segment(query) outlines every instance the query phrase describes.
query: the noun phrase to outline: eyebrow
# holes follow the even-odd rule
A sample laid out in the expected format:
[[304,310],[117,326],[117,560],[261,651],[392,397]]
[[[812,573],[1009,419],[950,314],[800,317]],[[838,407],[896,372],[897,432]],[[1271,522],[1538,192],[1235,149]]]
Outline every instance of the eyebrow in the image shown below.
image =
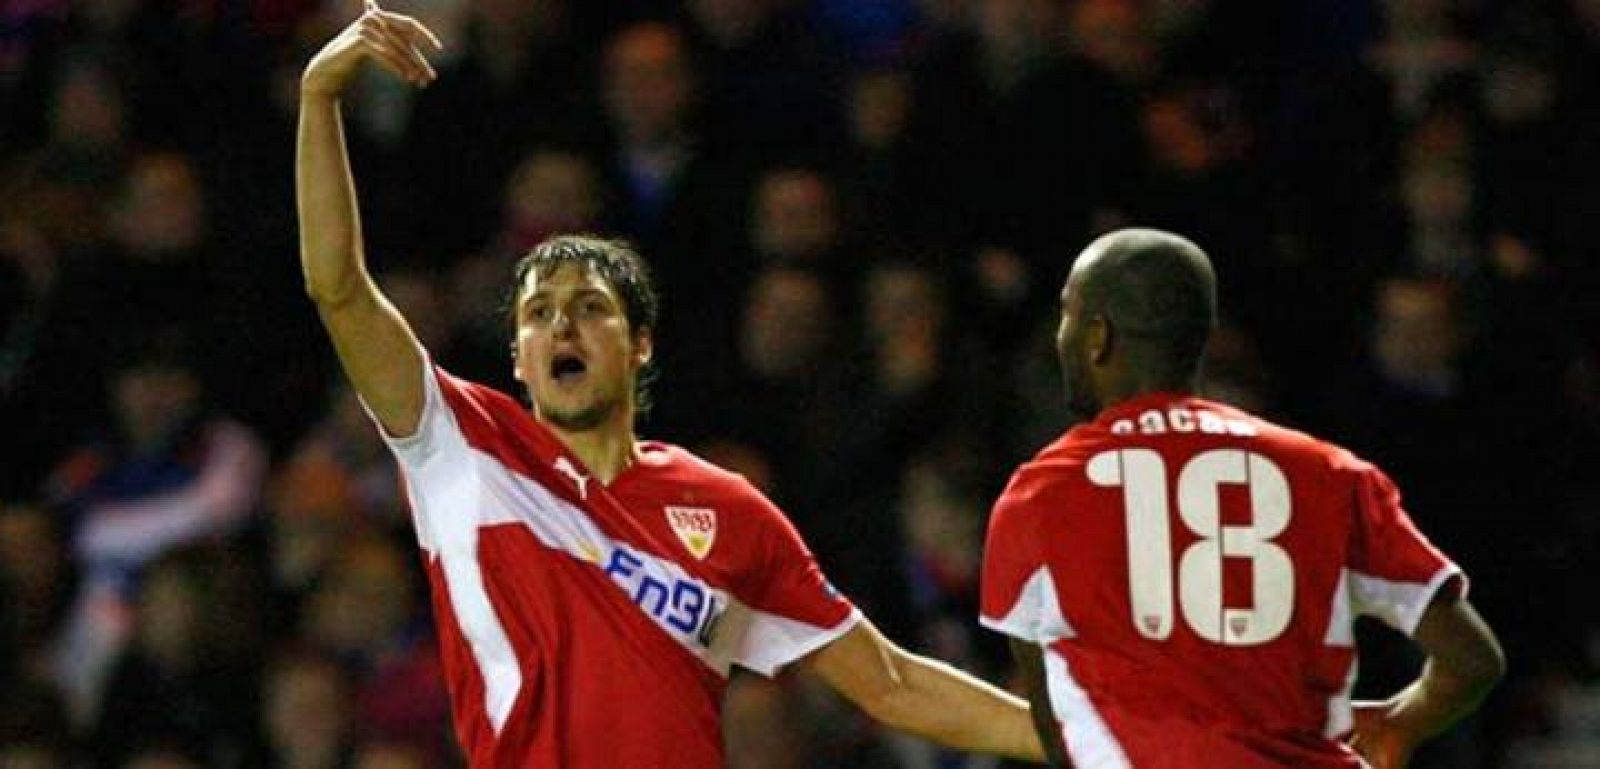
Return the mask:
[[[593,296],[598,296],[608,301],[608,303],[612,302],[611,295],[594,286],[583,286],[573,290],[572,295],[573,299],[589,298]],[[554,293],[546,289],[540,288],[525,295],[519,305],[519,310],[528,306],[537,300],[549,299]]]

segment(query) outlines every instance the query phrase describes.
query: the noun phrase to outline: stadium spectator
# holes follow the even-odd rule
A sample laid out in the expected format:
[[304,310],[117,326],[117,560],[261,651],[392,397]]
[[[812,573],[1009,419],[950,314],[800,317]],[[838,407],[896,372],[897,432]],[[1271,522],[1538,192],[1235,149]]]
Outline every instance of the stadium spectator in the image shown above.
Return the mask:
[[51,687],[41,681],[10,681],[0,692],[0,766],[18,769],[66,769],[75,765],[74,740],[64,705]]
[[[574,15],[588,3],[560,0],[525,2],[514,0],[476,0],[460,3],[459,35],[447,35],[451,47],[440,67],[445,75],[435,86],[417,93],[404,146],[404,171],[395,172],[409,189],[385,191],[389,194],[406,194],[407,218],[427,220],[428,227],[399,227],[395,233],[373,233],[401,257],[447,264],[482,248],[500,213],[500,193],[527,149],[543,144],[577,140],[594,133],[596,97],[590,75],[595,59]],[[315,41],[319,45],[341,28],[348,5],[337,5],[335,23]]]
[[334,658],[302,647],[290,647],[277,654],[266,670],[262,708],[263,749],[254,765],[269,769],[338,769],[345,766],[357,743],[353,710],[353,693],[347,672]]
[[0,624],[0,688],[8,688],[23,681],[48,680],[49,659],[71,596],[74,573],[58,518],[39,504],[13,500],[0,503]]
[[168,335],[154,338],[125,358],[112,376],[112,408],[116,421],[99,441],[81,446],[55,469],[46,486],[47,502],[68,512],[73,553],[82,575],[57,655],[55,670],[77,724],[86,724],[99,709],[106,675],[134,629],[134,599],[146,565],[181,545],[238,532],[254,512],[266,468],[266,452],[247,427],[211,411],[197,374],[187,361],[182,338]]
[[171,552],[150,566],[139,587],[132,638],[113,666],[90,738],[98,765],[112,767],[135,765],[169,753],[187,757],[193,765],[236,766],[253,746],[258,657],[254,654],[260,620],[253,599],[257,586],[237,551],[194,548]]
[[425,749],[436,760],[445,760],[451,744],[444,726],[450,713],[438,647],[427,627],[412,559],[386,534],[358,534],[347,540],[307,601],[300,638],[337,656],[354,675],[354,715],[357,733],[364,738],[406,739]]

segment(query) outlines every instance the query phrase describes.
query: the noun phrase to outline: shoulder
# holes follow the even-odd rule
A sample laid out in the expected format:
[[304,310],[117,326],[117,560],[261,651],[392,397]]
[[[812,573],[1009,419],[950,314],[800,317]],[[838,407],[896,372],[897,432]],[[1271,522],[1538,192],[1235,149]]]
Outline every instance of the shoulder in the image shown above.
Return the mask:
[[1272,455],[1281,460],[1287,459],[1303,470],[1321,475],[1336,482],[1354,482],[1359,478],[1383,475],[1376,466],[1343,446],[1301,430],[1287,426],[1217,403],[1216,407],[1240,418],[1249,420],[1258,432],[1254,439],[1267,445]]
[[1020,479],[1050,479],[1058,481],[1082,474],[1084,468],[1095,453],[1107,447],[1109,435],[1106,431],[1093,424],[1081,424],[1072,428],[1037,452],[1034,456],[1019,466],[1013,477],[1013,481]]
[[528,407],[510,395],[488,386],[456,376],[435,365],[432,378],[438,384],[438,397],[444,410],[451,414],[470,443],[482,447],[508,440],[517,443],[531,441],[543,450],[553,450],[558,442],[547,426],[540,422]]
[[477,414],[493,418],[502,417],[509,413],[526,415],[527,409],[512,397],[498,390],[454,375],[435,364],[432,375],[445,404],[453,413],[470,415]]
[[435,365],[430,372],[422,427],[419,431],[423,457],[455,453],[463,449],[472,449],[488,455],[511,468],[527,474],[536,474],[532,466],[545,464],[561,454],[562,447],[558,438],[527,406],[509,395],[493,388],[456,376]]
[[1084,481],[1087,463],[1103,442],[1103,431],[1086,424],[1073,428],[1042,449],[1032,458],[1020,465],[1013,473],[995,506],[996,512],[1032,508],[1042,500],[1072,490]]
[[776,511],[772,503],[743,475],[719,466],[681,446],[657,441],[645,441],[640,444],[641,461],[652,465],[658,475],[687,500],[696,500],[741,511],[752,509]]

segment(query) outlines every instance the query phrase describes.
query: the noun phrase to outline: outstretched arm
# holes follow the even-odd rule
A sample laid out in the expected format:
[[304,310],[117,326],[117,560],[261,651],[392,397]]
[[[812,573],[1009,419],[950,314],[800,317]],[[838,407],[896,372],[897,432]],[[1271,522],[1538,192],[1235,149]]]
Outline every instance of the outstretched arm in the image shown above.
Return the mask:
[[1393,769],[1406,766],[1412,752],[1424,741],[1440,733],[1475,710],[1505,670],[1505,656],[1493,632],[1466,599],[1443,590],[1428,607],[1413,636],[1428,656],[1421,675],[1414,683],[1386,701],[1357,703],[1351,745],[1378,769]]
[[302,76],[296,164],[296,182],[302,268],[307,288],[353,387],[389,433],[400,438],[416,431],[424,400],[421,347],[403,317],[379,291],[366,269],[359,214],[341,120],[339,99],[362,63],[368,60],[420,87],[436,76],[420,51],[421,44],[440,45],[431,32],[411,18],[382,11],[370,0],[363,15],[332,40],[311,60]]
[[906,652],[883,636],[869,621],[862,620],[854,629],[806,658],[806,666],[866,713],[886,725],[956,749],[1040,762],[1046,758],[1029,716],[1028,705],[1020,699],[944,663]]

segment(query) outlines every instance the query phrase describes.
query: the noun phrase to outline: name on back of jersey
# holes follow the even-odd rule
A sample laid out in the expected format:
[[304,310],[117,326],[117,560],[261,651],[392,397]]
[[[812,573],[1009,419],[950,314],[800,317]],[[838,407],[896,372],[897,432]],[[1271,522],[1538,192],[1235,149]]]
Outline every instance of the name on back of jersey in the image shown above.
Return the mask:
[[1224,416],[1207,409],[1173,406],[1166,408],[1145,410],[1134,417],[1119,419],[1111,424],[1111,432],[1116,435],[1138,435],[1189,434],[1230,435],[1241,437],[1254,437],[1259,433],[1256,427],[1250,420],[1234,417]]

